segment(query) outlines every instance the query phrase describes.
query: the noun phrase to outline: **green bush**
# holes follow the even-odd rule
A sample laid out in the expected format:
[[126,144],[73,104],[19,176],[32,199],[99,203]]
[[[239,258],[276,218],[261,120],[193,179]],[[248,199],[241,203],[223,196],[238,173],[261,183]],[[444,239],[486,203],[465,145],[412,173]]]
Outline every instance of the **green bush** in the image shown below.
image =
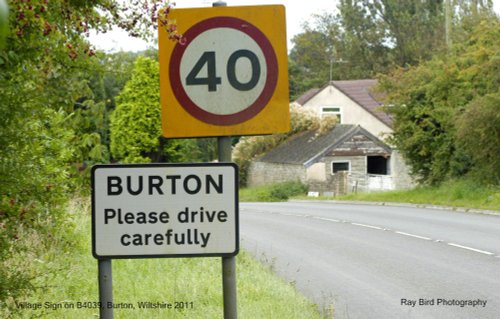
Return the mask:
[[286,182],[282,183],[274,184],[270,187],[270,196],[272,199],[283,200],[288,200],[290,197],[307,193],[307,186],[298,181],[292,181],[290,182]]
[[446,206],[494,210],[500,210],[500,187],[493,185],[484,185],[471,178],[458,179],[448,180],[437,186],[422,185],[411,190],[403,190],[382,192],[349,194],[335,199],[348,200],[374,201],[389,202],[404,202],[418,204],[427,204],[442,205]]
[[240,190],[240,201],[254,201],[267,202],[286,201],[291,197],[300,195],[304,195],[308,192],[308,187],[304,184],[299,181],[290,181],[286,182],[278,183],[265,186],[259,187]]

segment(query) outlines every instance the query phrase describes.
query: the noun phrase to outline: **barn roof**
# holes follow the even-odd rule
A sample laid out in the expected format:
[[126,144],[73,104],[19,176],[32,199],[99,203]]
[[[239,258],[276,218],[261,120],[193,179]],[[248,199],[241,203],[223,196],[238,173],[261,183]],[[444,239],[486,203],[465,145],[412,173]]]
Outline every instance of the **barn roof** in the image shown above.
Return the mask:
[[377,138],[361,127],[357,125],[345,125],[339,124],[325,134],[318,134],[317,131],[306,131],[298,134],[292,137],[285,142],[270,151],[260,158],[259,161],[263,162],[292,164],[303,165],[307,166],[331,150],[356,134],[361,133],[385,149],[390,153],[391,149]]

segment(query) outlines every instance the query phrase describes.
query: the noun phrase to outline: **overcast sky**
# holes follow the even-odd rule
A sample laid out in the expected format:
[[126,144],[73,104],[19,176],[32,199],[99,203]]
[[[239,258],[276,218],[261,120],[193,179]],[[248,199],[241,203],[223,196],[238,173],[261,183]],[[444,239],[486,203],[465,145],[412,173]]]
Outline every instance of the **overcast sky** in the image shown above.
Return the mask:
[[[296,34],[302,31],[301,27],[302,23],[308,19],[313,13],[333,12],[336,10],[337,0],[309,0],[305,1],[295,0],[227,0],[226,3],[231,6],[250,5],[258,5],[281,4],[285,5],[286,10],[287,30],[287,38],[290,39]],[[117,31],[104,34],[97,37],[91,35],[91,42],[96,45],[98,49],[109,51],[117,51],[121,50],[132,51],[138,51],[146,49],[148,44],[138,39],[128,37],[126,33]],[[214,1],[200,0],[175,0],[176,5],[175,8],[211,7]],[[150,46],[157,45],[151,43]]]
[[[288,45],[290,50],[290,39],[295,35],[302,32],[302,24],[309,19],[312,14],[321,14],[327,12],[336,12],[336,7],[339,0],[308,0],[304,1],[298,0],[226,0],[228,6],[253,5],[258,5],[281,4],[285,5],[286,11],[287,31]],[[139,51],[147,48],[148,44],[141,40],[128,37],[125,32],[116,31],[97,36],[91,36],[91,42],[99,49],[106,51],[117,51],[121,50],[130,51]],[[176,3],[176,8],[211,7],[214,1],[202,0],[177,0],[172,2]],[[500,0],[493,0],[495,11],[500,14]],[[156,46],[156,44],[150,43],[149,46]]]

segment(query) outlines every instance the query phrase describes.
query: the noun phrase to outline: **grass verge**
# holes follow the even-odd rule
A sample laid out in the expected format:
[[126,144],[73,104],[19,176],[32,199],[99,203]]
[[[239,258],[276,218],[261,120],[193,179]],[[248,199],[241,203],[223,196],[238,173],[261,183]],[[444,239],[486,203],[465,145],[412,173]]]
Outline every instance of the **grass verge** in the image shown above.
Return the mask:
[[[393,202],[440,205],[445,206],[470,208],[500,211],[500,188],[492,186],[482,186],[468,180],[456,180],[446,182],[439,186],[421,186],[411,190],[407,190],[367,193],[354,193],[343,196],[332,198],[321,197],[316,199],[351,200],[362,201]],[[301,196],[296,198],[306,199],[312,199],[314,198]]]
[[[210,319],[223,317],[221,258],[178,258],[176,259],[143,259],[113,260],[113,283],[114,303],[121,305],[131,305],[133,309],[115,309],[115,318],[205,318]],[[73,202],[68,216],[76,227],[71,232],[72,245],[70,249],[58,239],[67,237],[63,229],[60,234],[54,234],[54,241],[52,247],[38,247],[38,253],[30,257],[30,267],[44,267],[44,275],[35,280],[35,286],[23,298],[9,299],[0,305],[0,318],[97,318],[99,313],[94,304],[98,299],[97,274],[97,263],[91,254],[90,231],[90,210],[88,201]],[[237,257],[238,310],[240,318],[322,318],[315,305],[299,294],[292,285],[275,276],[269,268],[262,265],[242,250]],[[140,309],[138,302],[169,303],[178,309]],[[18,307],[23,303],[31,307],[24,309]],[[36,238],[28,238],[33,241],[36,246]],[[41,309],[32,309],[39,304]]]
[[307,186],[298,181],[291,181],[289,182],[277,183],[258,187],[250,188],[246,188],[240,189],[239,196],[240,202],[270,202],[285,201],[294,196],[303,195],[307,194]]

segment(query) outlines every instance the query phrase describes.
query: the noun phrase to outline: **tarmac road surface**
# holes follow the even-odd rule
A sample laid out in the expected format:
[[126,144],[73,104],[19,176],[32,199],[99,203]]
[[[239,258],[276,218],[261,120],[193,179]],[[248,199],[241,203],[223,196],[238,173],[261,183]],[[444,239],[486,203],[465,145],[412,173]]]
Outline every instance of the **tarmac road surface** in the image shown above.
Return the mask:
[[330,313],[333,304],[335,319],[399,318],[488,318],[495,319],[500,318],[500,216],[407,207],[398,207],[305,201],[280,203],[240,203],[240,229],[243,248],[273,266],[278,275],[295,284],[300,291],[314,302],[326,313]]

